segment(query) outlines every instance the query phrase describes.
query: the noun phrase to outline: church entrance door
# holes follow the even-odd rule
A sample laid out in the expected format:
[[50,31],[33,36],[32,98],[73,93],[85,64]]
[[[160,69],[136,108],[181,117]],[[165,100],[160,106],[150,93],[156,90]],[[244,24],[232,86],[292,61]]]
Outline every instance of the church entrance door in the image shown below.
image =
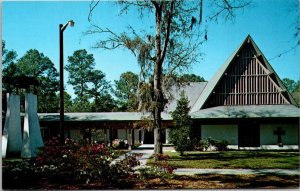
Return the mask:
[[260,131],[259,124],[254,122],[248,121],[247,122],[243,122],[239,124],[238,131],[238,141],[239,147],[259,147],[260,145]]

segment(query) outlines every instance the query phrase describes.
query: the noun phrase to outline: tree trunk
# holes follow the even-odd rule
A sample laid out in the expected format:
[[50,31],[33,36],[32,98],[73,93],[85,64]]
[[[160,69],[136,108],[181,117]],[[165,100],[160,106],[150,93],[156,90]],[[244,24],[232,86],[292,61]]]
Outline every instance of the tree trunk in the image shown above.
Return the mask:
[[153,89],[154,93],[153,97],[154,105],[153,111],[154,123],[154,138],[155,146],[154,150],[155,154],[163,154],[162,147],[162,136],[161,117],[161,113],[164,108],[164,98],[162,90],[162,79],[163,63],[166,53],[169,40],[170,32],[170,27],[172,19],[172,14],[174,9],[175,1],[176,0],[172,0],[169,13],[165,13],[167,17],[165,36],[163,46],[162,45],[161,38],[162,30],[161,32],[162,26],[162,14],[163,6],[165,6],[165,2],[161,1],[152,1],[151,2],[154,4],[156,12],[155,13],[156,25],[155,48],[155,62],[153,78]]
[[155,104],[153,108],[154,126],[154,141],[155,145],[154,152],[156,154],[162,154],[161,130],[161,116],[163,96],[162,92],[161,81],[162,74],[161,45],[161,29],[162,15],[162,11],[161,6],[160,6],[156,4],[156,29],[155,44],[155,48],[156,54],[153,78],[153,92],[154,90],[153,98],[154,104]]

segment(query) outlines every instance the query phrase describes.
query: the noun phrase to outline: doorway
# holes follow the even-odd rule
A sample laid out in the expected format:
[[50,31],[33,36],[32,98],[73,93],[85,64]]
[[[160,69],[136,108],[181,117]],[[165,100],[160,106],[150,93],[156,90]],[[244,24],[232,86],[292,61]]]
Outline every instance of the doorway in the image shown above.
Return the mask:
[[239,147],[259,147],[260,145],[260,131],[259,124],[255,122],[249,121],[245,122],[243,122],[239,124],[238,131],[238,141]]

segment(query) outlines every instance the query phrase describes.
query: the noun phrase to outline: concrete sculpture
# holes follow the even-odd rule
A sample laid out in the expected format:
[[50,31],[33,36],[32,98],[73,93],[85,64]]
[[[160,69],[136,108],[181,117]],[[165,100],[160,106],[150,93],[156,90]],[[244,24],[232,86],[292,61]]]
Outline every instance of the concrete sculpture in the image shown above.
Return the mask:
[[20,156],[20,155],[22,148],[21,124],[20,109],[20,96],[7,93],[7,108],[5,124],[4,126],[2,138],[2,156],[4,159],[7,155],[10,156]]
[[31,93],[26,93],[25,96],[25,113],[24,120],[23,141],[23,146],[21,156],[23,158],[31,158],[36,156],[36,153],[38,149],[44,146],[41,134],[39,122],[37,112],[37,96]]

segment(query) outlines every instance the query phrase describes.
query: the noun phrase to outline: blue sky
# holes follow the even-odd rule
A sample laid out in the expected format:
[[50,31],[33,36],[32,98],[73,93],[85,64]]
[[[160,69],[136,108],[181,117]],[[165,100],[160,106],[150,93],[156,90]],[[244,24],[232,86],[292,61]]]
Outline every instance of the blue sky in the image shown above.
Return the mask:
[[[18,58],[22,57],[28,49],[36,49],[48,56],[55,64],[58,70],[59,51],[58,26],[65,23],[72,18],[75,22],[75,28],[68,27],[64,33],[64,46],[65,64],[67,64],[67,56],[72,55],[75,50],[82,49],[87,49],[88,53],[93,53],[96,61],[96,68],[101,70],[105,73],[108,80],[111,81],[118,79],[121,73],[128,71],[139,72],[136,59],[129,51],[122,49],[110,51],[91,48],[98,38],[97,36],[84,36],[82,32],[86,31],[90,24],[88,21],[89,1],[80,2],[72,1],[51,2],[25,1],[21,2],[11,1],[4,1],[2,4],[2,37],[6,42],[6,48],[15,50],[18,54]],[[281,79],[287,77],[295,80],[299,80],[300,66],[299,47],[279,57],[276,56],[294,46],[296,40],[293,36],[296,31],[296,20],[298,16],[298,0],[253,0],[252,5],[244,10],[239,12],[235,20],[226,22],[219,20],[218,23],[210,23],[208,27],[208,41],[202,46],[200,51],[205,54],[199,64],[193,66],[189,72],[202,76],[208,81],[230,55],[241,43],[249,33],[268,59],[275,58],[269,61]],[[142,22],[137,18],[135,10],[126,16],[118,17],[118,7],[112,5],[113,1],[101,3],[96,9],[93,15],[93,22],[105,26],[110,27],[115,31],[124,31],[127,24],[135,25],[139,28],[148,30],[149,26],[153,23],[153,17],[149,16]],[[72,88],[67,85],[67,91],[72,93]],[[204,14],[209,14],[209,9],[204,9]],[[64,80],[67,81],[67,72]]]

